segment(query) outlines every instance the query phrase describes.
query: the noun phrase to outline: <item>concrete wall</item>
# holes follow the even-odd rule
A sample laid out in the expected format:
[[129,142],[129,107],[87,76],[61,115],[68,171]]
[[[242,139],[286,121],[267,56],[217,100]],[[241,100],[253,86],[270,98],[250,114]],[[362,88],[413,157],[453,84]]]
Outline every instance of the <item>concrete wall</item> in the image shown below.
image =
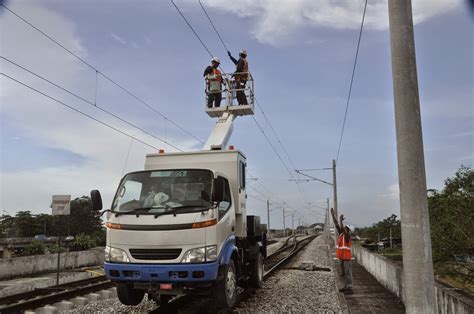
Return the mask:
[[[10,279],[15,277],[32,275],[55,271],[57,267],[57,254],[46,254],[42,255],[38,255],[21,257],[7,258],[0,259],[0,280]],[[61,269],[70,269],[88,266],[102,265],[104,257],[103,248],[96,248],[91,250],[65,253],[62,253],[60,259]]]
[[[404,303],[403,280],[403,268],[387,258],[371,252],[363,247],[357,246],[353,246],[353,254],[359,264],[361,265],[379,281],[384,287],[393,293]],[[442,313],[452,314],[450,313],[463,314],[474,313],[474,299],[466,293],[464,293],[458,289],[452,288],[436,281],[435,288],[439,314]]]

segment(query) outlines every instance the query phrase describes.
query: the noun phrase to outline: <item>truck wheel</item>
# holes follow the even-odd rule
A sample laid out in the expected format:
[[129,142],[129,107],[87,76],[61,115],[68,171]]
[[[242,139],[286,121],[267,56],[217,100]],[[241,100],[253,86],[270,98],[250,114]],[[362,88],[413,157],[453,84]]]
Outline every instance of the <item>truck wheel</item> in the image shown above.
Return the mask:
[[143,290],[138,289],[134,289],[131,285],[124,283],[118,283],[117,286],[117,294],[118,298],[122,304],[127,305],[137,305],[141,303],[144,297],[145,291]]
[[231,260],[227,266],[225,267],[223,277],[220,281],[215,288],[215,295],[217,303],[218,308],[222,308],[227,310],[232,308],[235,304],[237,295],[237,279],[235,267],[234,262]]
[[261,288],[263,284],[263,275],[264,269],[263,260],[263,256],[261,252],[259,252],[256,260],[252,261],[251,264],[250,283],[251,287],[256,288]]

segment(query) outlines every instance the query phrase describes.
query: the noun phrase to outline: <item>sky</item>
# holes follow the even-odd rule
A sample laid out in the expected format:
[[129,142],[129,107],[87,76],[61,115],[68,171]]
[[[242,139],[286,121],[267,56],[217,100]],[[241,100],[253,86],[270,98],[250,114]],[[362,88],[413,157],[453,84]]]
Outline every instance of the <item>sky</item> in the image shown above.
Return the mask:
[[[0,193],[2,213],[13,214],[20,210],[49,214],[52,194],[88,195],[91,189],[100,189],[106,205],[110,204],[120,179],[125,173],[143,169],[145,155],[161,148],[168,152],[176,150],[157,138],[185,150],[200,150],[216,122],[204,113],[204,84],[201,74],[211,59],[170,1],[91,1],[16,0],[4,2],[6,6],[55,39],[68,49],[145,102],[148,107],[46,38],[0,6],[1,55],[73,92],[87,101],[82,101],[28,73],[2,58],[0,62],[0,112],[1,170]],[[336,156],[364,4],[362,0],[280,0],[201,0],[227,46],[236,57],[241,48],[247,49],[249,66],[255,81],[255,92],[263,112],[257,108],[254,118],[247,116],[236,119],[230,143],[246,154],[250,176],[248,206],[249,214],[261,215],[266,222],[266,198],[271,202],[272,227],[282,227],[282,203],[289,215],[306,223],[321,222],[331,187],[321,182],[293,183],[283,163],[290,169],[329,168]],[[345,131],[337,167],[339,211],[355,226],[365,226],[399,212],[399,199],[387,1],[369,0]],[[474,157],[474,51],[473,16],[463,0],[413,0],[415,37],[427,181],[428,188],[442,189],[445,178],[453,175],[462,164],[472,166]],[[197,1],[175,0],[213,56],[220,56],[222,69],[229,73],[235,69]],[[128,137],[68,108],[65,104],[136,138]],[[307,173],[332,183],[332,172],[323,170]],[[12,80],[5,74],[61,101],[63,105]],[[138,129],[103,112],[98,107],[105,109],[139,127]],[[261,126],[283,161],[279,158],[256,124]]]

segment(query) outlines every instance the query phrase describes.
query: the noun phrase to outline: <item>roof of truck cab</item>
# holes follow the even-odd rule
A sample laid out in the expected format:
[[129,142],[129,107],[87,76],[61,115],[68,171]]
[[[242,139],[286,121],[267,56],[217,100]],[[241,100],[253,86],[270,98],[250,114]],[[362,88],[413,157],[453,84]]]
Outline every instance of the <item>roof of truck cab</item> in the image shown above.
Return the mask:
[[247,157],[240,151],[238,150],[206,150],[208,151],[202,150],[204,151],[181,152],[161,153],[157,153],[147,154],[146,157],[159,157],[163,156],[182,155],[192,155],[211,154],[239,154],[245,158]]

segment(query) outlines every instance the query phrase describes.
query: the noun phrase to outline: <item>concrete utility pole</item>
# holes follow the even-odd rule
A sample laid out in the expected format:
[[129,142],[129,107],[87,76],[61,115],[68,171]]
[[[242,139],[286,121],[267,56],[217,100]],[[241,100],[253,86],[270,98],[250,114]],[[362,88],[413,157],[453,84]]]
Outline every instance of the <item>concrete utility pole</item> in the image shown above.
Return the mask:
[[407,313],[437,313],[435,294],[430,231],[422,134],[415,53],[411,0],[388,0],[392,61],[392,66],[395,112],[399,182],[400,190],[401,227],[402,235],[404,287],[405,306]]
[[[336,218],[337,219],[339,220],[338,208],[337,197],[337,188],[336,169],[336,162],[333,158],[333,164],[332,168],[333,172],[333,192],[334,198],[333,202],[334,207],[333,207],[335,212]],[[335,237],[335,242],[337,245],[337,241],[338,235],[335,227],[334,239]]]
[[270,203],[268,199],[267,202],[267,218],[268,232],[269,237],[271,233],[270,220]]
[[286,209],[282,208],[283,218],[283,231],[284,237],[286,236],[286,232],[285,221],[285,210]]
[[330,211],[329,198],[327,198],[327,208],[325,218],[325,233],[328,238],[329,236],[329,225],[330,217],[329,219]]

